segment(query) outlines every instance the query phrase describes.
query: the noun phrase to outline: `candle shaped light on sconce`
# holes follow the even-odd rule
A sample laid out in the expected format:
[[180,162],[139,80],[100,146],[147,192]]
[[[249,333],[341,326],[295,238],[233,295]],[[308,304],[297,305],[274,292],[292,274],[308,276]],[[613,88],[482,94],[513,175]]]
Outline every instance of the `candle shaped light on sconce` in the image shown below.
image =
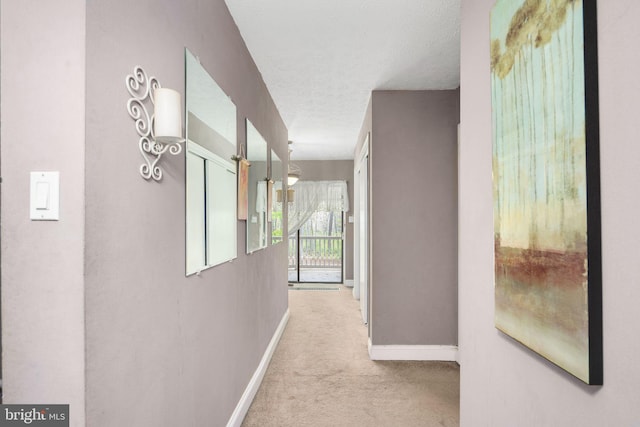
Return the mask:
[[154,92],[154,137],[157,142],[170,144],[185,141],[182,137],[181,102],[180,99],[180,93],[172,89],[164,88],[157,88]]
[[147,180],[152,179],[156,181],[161,181],[163,174],[159,163],[162,156],[167,152],[172,155],[176,155],[182,152],[182,145],[185,141],[182,130],[182,109],[180,92],[161,87],[159,81],[153,76],[149,77],[142,67],[136,66],[133,73],[126,76],[125,82],[127,91],[130,96],[127,102],[127,110],[130,116],[135,122],[135,128],[138,135],[138,147],[144,161],[140,166],[139,171],[142,177]]

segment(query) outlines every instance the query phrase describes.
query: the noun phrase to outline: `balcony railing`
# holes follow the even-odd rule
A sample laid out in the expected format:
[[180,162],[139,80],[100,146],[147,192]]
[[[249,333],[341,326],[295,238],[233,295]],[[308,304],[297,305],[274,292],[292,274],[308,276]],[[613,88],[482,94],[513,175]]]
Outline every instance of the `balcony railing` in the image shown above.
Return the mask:
[[[300,246],[300,269],[308,268],[321,269],[327,268],[338,269],[342,268],[342,237],[313,237],[299,236]],[[297,243],[298,239],[294,237],[289,238],[288,255],[288,265],[290,269],[296,269],[297,249]]]

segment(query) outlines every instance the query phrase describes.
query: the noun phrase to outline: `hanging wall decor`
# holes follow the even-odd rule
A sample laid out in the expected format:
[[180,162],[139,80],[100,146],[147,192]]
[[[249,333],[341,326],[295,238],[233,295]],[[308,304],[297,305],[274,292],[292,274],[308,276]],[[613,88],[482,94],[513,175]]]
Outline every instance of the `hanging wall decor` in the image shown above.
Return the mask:
[[238,204],[237,208],[238,214],[238,220],[247,220],[248,216],[248,195],[249,173],[250,162],[244,158],[238,158]]
[[270,179],[268,180],[267,181],[267,220],[268,222],[272,222],[273,216],[272,218],[273,204],[273,195],[274,181]]
[[125,83],[130,97],[127,102],[127,110],[130,116],[135,122],[135,127],[139,137],[138,142],[139,150],[144,160],[139,169],[141,176],[147,180],[162,181],[163,172],[159,164],[162,155],[168,152],[173,155],[180,154],[185,140],[182,135],[182,123],[180,93],[174,90],[161,87],[156,77],[149,77],[142,67],[136,66],[133,73],[126,76]]
[[493,175],[495,263],[495,323],[497,328],[587,384],[602,384],[602,335],[599,160],[596,13],[595,0],[497,0],[491,15],[491,76],[493,127]]

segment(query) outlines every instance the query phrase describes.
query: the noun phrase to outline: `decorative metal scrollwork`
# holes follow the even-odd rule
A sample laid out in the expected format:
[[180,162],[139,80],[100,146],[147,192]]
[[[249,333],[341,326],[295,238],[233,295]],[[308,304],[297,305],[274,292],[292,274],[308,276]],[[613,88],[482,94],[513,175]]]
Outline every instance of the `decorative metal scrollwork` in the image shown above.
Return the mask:
[[148,77],[142,66],[135,66],[133,74],[126,75],[126,87],[131,97],[127,103],[127,110],[129,114],[135,121],[135,127],[139,137],[139,150],[145,161],[140,167],[139,172],[145,180],[152,178],[159,182],[162,178],[163,174],[158,164],[161,157],[167,151],[173,155],[179,154],[182,150],[180,143],[162,143],[155,140],[153,129],[154,115],[149,113],[154,105],[154,90],[162,87],[155,76]]

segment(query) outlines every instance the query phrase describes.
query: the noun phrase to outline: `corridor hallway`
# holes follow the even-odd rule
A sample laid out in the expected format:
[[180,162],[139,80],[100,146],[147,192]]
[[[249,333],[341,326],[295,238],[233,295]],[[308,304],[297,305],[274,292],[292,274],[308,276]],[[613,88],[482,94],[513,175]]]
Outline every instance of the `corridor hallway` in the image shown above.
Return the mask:
[[370,361],[367,349],[367,330],[361,320],[358,301],[353,299],[350,289],[340,286],[340,291],[289,290],[290,319],[253,403],[242,425],[248,427],[323,426],[376,427],[459,426],[459,366],[453,362],[426,362]]

